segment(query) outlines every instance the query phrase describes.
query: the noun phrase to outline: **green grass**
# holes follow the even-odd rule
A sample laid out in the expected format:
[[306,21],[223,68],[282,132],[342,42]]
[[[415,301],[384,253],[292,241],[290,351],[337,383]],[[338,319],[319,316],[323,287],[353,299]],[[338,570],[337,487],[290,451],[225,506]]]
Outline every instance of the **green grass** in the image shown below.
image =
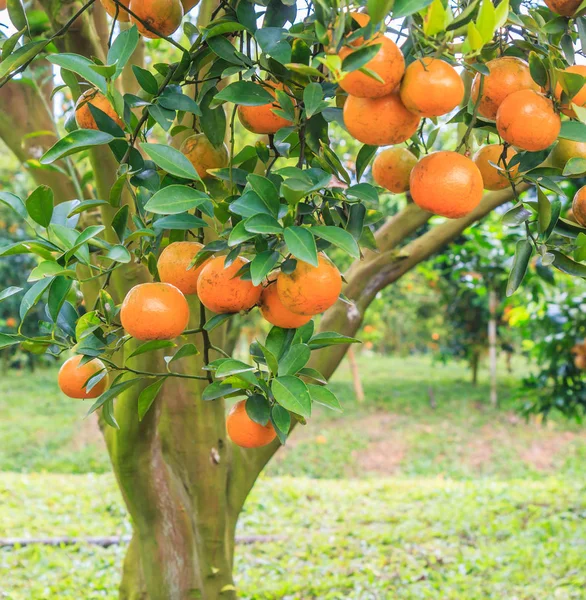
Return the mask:
[[[551,477],[538,481],[457,481],[435,478],[388,479],[346,482],[292,478],[262,478],[248,501],[238,530],[241,535],[280,535],[279,541],[242,546],[237,549],[236,582],[242,598],[259,600],[296,599],[453,599],[516,598],[530,600],[584,598],[584,572],[586,568],[585,484]],[[28,475],[4,474],[0,476],[0,529],[6,536],[39,535],[111,535],[128,533],[129,527],[112,475]],[[32,547],[0,551],[1,588],[9,592],[11,600],[115,598],[124,547],[101,548],[86,546],[60,548]]]

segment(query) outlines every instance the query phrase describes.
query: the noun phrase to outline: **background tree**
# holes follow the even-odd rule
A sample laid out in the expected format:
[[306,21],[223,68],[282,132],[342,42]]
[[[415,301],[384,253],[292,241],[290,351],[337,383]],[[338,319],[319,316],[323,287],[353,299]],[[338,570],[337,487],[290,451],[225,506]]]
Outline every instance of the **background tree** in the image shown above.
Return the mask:
[[[9,0],[9,15],[17,32],[4,40],[0,67],[1,137],[39,185],[26,199],[0,191],[0,199],[17,213],[31,232],[31,241],[2,249],[1,254],[33,253],[40,259],[19,309],[23,320],[38,301],[47,297],[47,333],[30,339],[22,326],[17,334],[0,336],[2,347],[23,344],[58,355],[70,347],[87,362],[99,355],[112,381],[96,403],[113,467],[134,526],[121,587],[121,598],[233,597],[234,530],[238,516],[259,473],[289,433],[292,424],[309,418],[313,401],[337,408],[337,399],[322,385],[335,371],[378,292],[393,283],[496,208],[514,199],[507,221],[525,225],[524,238],[518,241],[507,293],[519,287],[532,255],[566,272],[582,276],[583,228],[560,218],[560,167],[541,167],[557,137],[586,142],[581,106],[568,103],[582,89],[583,76],[563,70],[575,57],[583,21],[563,18],[531,3],[478,1],[455,3],[404,0],[367,2],[370,19],[354,18],[336,2],[319,2],[306,8],[274,0],[266,5],[239,0],[201,5],[198,26],[185,19],[182,34],[171,37],[190,5],[167,0],[168,11],[149,15],[142,3],[103,2],[115,22],[111,24],[99,3],[40,0],[40,9]],[[264,341],[253,342],[249,362],[231,360],[224,348],[229,313],[211,316],[193,294],[187,297],[191,318],[182,338],[140,342],[121,330],[119,309],[131,288],[158,279],[157,258],[167,243],[195,239],[205,245],[193,267],[217,253],[235,262],[244,253],[254,260],[242,264],[237,280],[259,285],[272,270],[289,275],[304,264],[317,264],[318,252],[336,246],[355,259],[345,273],[344,299],[327,310],[315,332],[311,323],[296,330],[273,328]],[[410,152],[420,159],[411,178],[413,199],[392,217],[380,223],[377,188],[360,181],[378,146],[408,141]],[[248,420],[273,426],[281,439],[258,449],[244,449],[226,437],[224,397],[246,396]],[[531,68],[522,67],[520,96],[511,93],[496,127],[485,103],[493,92],[486,62],[501,55],[528,58]],[[482,195],[482,175],[467,157],[476,140],[497,140],[497,130],[506,142],[496,163],[486,164],[507,179],[507,187]],[[187,157],[176,149],[192,134],[203,133],[210,153],[227,141],[228,162],[204,180]],[[401,80],[401,53],[416,83],[435,67],[446,74],[450,95],[439,94],[442,106],[429,106],[428,83],[409,85],[414,94],[391,89]],[[449,62],[462,66],[467,82],[476,77],[475,92],[448,121],[453,128],[450,153],[430,154],[447,119],[436,119],[454,109],[465,93]],[[331,136],[340,135],[341,122],[363,144],[349,166],[331,149]],[[437,179],[456,164],[466,171],[473,194]],[[270,136],[237,147],[237,112],[244,126]],[[543,118],[539,127],[520,119],[524,105],[532,105]],[[105,370],[98,369],[85,385],[86,392],[104,384]],[[148,63],[138,31],[155,40]],[[556,109],[559,103],[574,111],[562,125]],[[535,91],[541,85],[551,97],[560,84],[555,104]],[[391,84],[372,110],[372,95]],[[581,169],[574,155],[563,170]],[[384,27],[402,50],[378,33]],[[390,65],[386,52],[394,58],[393,72],[377,73]],[[426,226],[433,213],[449,217]],[[506,152],[510,143],[521,149],[513,158]],[[82,291],[83,306],[69,292]],[[531,185],[537,193],[520,196]],[[179,296],[175,309],[185,310]]]

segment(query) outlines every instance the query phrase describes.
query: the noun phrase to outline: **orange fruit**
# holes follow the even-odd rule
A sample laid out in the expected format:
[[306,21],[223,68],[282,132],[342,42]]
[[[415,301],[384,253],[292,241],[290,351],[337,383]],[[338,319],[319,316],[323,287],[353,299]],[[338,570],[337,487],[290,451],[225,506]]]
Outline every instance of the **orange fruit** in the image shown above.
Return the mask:
[[[493,164],[504,170],[505,166],[516,153],[515,149],[508,147],[504,162],[500,159],[503,153],[504,145],[496,144],[491,144],[480,148],[473,157],[473,161],[480,171],[484,184],[484,189],[492,191],[504,189],[510,185],[510,182],[504,171],[499,171]],[[515,166],[510,169],[510,176],[514,179],[518,172],[518,166]]]
[[[482,95],[479,105],[478,111],[481,116],[492,120],[496,119],[498,108],[506,97],[515,92],[528,89],[536,91],[540,89],[531,77],[528,64],[524,60],[514,57],[501,57],[489,61],[486,65],[489,70],[489,75],[484,77],[482,88]],[[481,74],[477,73],[474,79],[471,90],[472,101],[476,103],[480,89]]]
[[225,143],[216,148],[208,139],[205,134],[201,133],[189,137],[184,141],[180,149],[183,154],[188,158],[201,178],[204,179],[212,177],[207,170],[225,167],[229,161],[229,153]]
[[6,9],[7,7],[7,0],[0,0],[0,11],[2,11]]
[[578,190],[574,196],[572,204],[572,215],[576,222],[586,228],[586,186],[584,186]]
[[570,17],[574,15],[581,4],[582,0],[544,0],[545,3],[551,11],[559,15],[563,16]]
[[[580,107],[584,107],[586,104],[586,84],[584,84],[580,90],[571,100],[569,104],[565,104],[561,106],[561,111],[566,115],[572,118],[576,118],[576,114],[571,105],[571,104],[575,104]],[[568,73],[572,73],[586,77],[586,65],[574,65],[565,69],[564,72]],[[558,82],[555,89],[555,97],[560,103],[561,101],[563,90],[561,84]]]
[[338,300],[342,287],[342,279],[337,267],[323,254],[319,254],[318,259],[318,267],[297,259],[297,266],[289,275],[281,271],[277,278],[277,289],[279,298],[283,306],[290,311],[299,315],[312,316],[322,313],[330,307]]
[[85,386],[90,378],[99,372],[105,369],[104,363],[100,360],[95,358],[80,366],[82,355],[75,355],[67,360],[61,367],[58,374],[58,383],[59,387],[64,394],[71,398],[90,399],[96,398],[102,394],[108,387],[108,377],[107,373],[88,393]]
[[183,294],[179,289],[168,283],[145,283],[134,286],[128,293],[121,306],[120,315],[122,325],[125,331],[133,337],[141,341],[173,339],[182,334],[188,324],[190,315],[188,303]]
[[185,295],[197,294],[197,284],[200,274],[204,267],[211,259],[208,259],[196,268],[188,268],[195,257],[204,246],[197,242],[174,242],[167,246],[160,255],[157,265],[160,278],[162,282],[171,284],[178,288]]
[[263,289],[260,300],[259,308],[264,319],[273,325],[286,329],[293,329],[303,326],[311,320],[312,316],[300,315],[292,312],[283,305],[278,294],[276,282],[273,280]]
[[424,210],[449,218],[460,218],[471,212],[481,201],[483,193],[483,182],[481,173],[472,160],[458,153],[450,151],[438,151],[430,154],[422,158],[411,172],[410,189],[414,202]]
[[[586,159],[586,143],[563,139],[559,139],[550,156],[551,160],[553,166],[562,170],[565,168],[567,163],[573,158],[579,158]],[[576,174],[570,176],[575,177],[583,176],[584,173]]]
[[229,313],[235,313],[248,310],[255,306],[259,301],[262,290],[262,286],[254,286],[251,281],[243,280],[236,276],[239,270],[249,261],[242,257],[237,257],[230,266],[225,267],[225,256],[212,258],[201,271],[197,286],[197,293],[200,300],[208,309],[218,314]]
[[418,160],[413,153],[406,148],[396,147],[392,147],[384,150],[376,156],[372,166],[372,175],[375,182],[380,186],[396,194],[408,191],[410,174]]
[[130,17],[131,22],[135,24],[142,35],[147,38],[152,39],[159,38],[160,35],[169,36],[175,32],[181,24],[184,15],[183,6],[180,0],[130,0],[129,8],[135,14],[151,28],[154,32],[149,30],[139,21],[134,17]]
[[79,98],[76,104],[75,111],[76,122],[81,129],[89,129],[98,130],[97,124],[89,108],[90,104],[100,110],[112,119],[122,128],[124,128],[124,123],[117,114],[109,101],[102,93],[95,89],[91,89],[84,92]]
[[[357,70],[347,73],[339,82],[340,87],[350,95],[359,97],[376,98],[387,95],[398,86],[405,71],[405,64],[403,56],[400,50],[392,40],[382,35],[375,35],[366,42],[366,46],[381,44],[378,53],[363,66],[377,74],[384,80],[384,84]],[[356,49],[346,46],[341,48],[338,56],[343,60]]]
[[463,101],[465,90],[463,81],[455,69],[445,61],[428,57],[411,63],[407,68],[400,89],[401,100],[408,110],[422,117],[435,117],[449,113]]
[[[248,130],[254,133],[261,134],[273,134],[283,127],[292,126],[292,122],[274,113],[272,109],[281,109],[277,101],[259,106],[249,106],[239,105],[237,110],[239,119],[242,125]],[[264,83],[274,89],[283,90],[284,86],[281,83],[277,84],[271,81],[267,81]],[[274,92],[269,89],[268,92],[274,97],[276,97]]]
[[348,96],[344,105],[343,112],[344,123],[350,135],[360,142],[371,145],[392,145],[401,143],[407,140],[416,132],[420,122],[420,117],[407,110],[401,100],[397,89],[390,94],[379,98],[362,98],[354,96]]
[[246,448],[256,448],[268,445],[276,438],[276,432],[270,421],[264,426],[252,421],[246,412],[245,406],[246,402],[244,399],[235,404],[229,412],[226,421],[227,432],[230,438],[236,445]]
[[510,144],[529,151],[535,151],[544,150],[554,143],[558,136],[561,128],[561,120],[554,107],[553,102],[541,94],[534,91],[525,89],[514,93],[505,98],[498,110],[496,124],[499,135]]
[[[120,7],[112,0],[100,0],[101,3],[106,12],[114,19],[115,18],[120,22],[130,22],[130,16],[128,12],[123,9],[120,5]],[[128,7],[130,0],[120,0],[121,3]],[[118,8],[118,13],[116,16],[117,10]]]

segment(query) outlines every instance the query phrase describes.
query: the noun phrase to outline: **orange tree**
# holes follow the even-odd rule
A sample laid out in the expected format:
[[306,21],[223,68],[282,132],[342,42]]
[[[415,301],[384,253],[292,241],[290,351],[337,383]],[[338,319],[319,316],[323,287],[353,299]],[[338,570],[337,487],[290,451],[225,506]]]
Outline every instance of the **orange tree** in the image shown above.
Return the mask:
[[[585,172],[583,68],[573,66],[586,32],[576,1],[554,2],[556,13],[534,2],[415,0],[369,0],[364,7],[322,0],[301,7],[290,1],[225,0],[200,5],[197,26],[187,15],[194,3],[187,0],[123,1],[8,0],[8,14],[16,32],[2,40],[0,71],[0,136],[38,185],[25,199],[3,190],[0,197],[25,223],[31,238],[2,249],[3,256],[28,253],[38,257],[20,304],[21,327],[17,335],[1,334],[0,346],[20,345],[57,355],[71,349],[76,357],[62,368],[59,383],[71,397],[94,398],[111,461],[135,530],[122,571],[121,598],[166,599],[235,597],[232,575],[235,523],[260,471],[297,424],[310,418],[313,403],[340,408],[326,383],[344,355],[374,296],[495,208],[513,202],[505,221],[525,225],[514,256],[507,293],[519,287],[531,258],[582,277],[585,237],[582,227],[561,219],[560,178]],[[232,314],[249,311],[260,302],[264,317],[279,325],[252,344],[248,360],[233,360],[224,341]],[[395,191],[409,191],[412,197],[394,217],[380,221],[377,188],[362,179],[379,146],[405,144],[408,152],[384,154],[376,180]],[[22,323],[42,299],[47,307],[40,336],[26,336]],[[325,253],[334,248],[354,260],[342,278]],[[340,125],[363,145],[354,157],[343,156]],[[235,133],[238,121],[257,136],[255,145],[239,145]],[[547,156],[559,137],[566,146],[553,165]],[[471,160],[475,146],[489,141],[498,146]],[[225,397],[239,400],[226,421]],[[573,213],[581,218],[581,195]],[[145,38],[154,40],[145,58]],[[0,297],[21,293],[13,286]]]

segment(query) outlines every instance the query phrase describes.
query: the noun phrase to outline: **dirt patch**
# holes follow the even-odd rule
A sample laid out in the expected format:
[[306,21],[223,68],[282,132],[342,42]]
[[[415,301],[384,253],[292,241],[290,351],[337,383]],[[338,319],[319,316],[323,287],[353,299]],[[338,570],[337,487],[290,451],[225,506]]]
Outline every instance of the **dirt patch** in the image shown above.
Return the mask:
[[534,440],[529,447],[520,452],[520,456],[523,461],[529,464],[539,471],[549,471],[555,468],[556,459],[575,438],[575,434],[571,432],[564,432],[548,436],[544,430],[544,436],[540,439]]
[[384,475],[392,475],[397,473],[405,455],[406,447],[404,443],[399,439],[394,439],[390,440],[384,440],[369,444],[368,449],[361,451],[354,451],[353,455],[359,468],[364,471]]
[[485,466],[489,465],[492,460],[494,452],[492,439],[483,437],[479,437],[468,444],[466,451],[465,460],[475,472],[482,472]]
[[97,413],[93,413],[86,418],[79,421],[80,425],[78,430],[72,440],[72,446],[74,450],[79,450],[90,445],[105,449],[105,443],[99,427]]

